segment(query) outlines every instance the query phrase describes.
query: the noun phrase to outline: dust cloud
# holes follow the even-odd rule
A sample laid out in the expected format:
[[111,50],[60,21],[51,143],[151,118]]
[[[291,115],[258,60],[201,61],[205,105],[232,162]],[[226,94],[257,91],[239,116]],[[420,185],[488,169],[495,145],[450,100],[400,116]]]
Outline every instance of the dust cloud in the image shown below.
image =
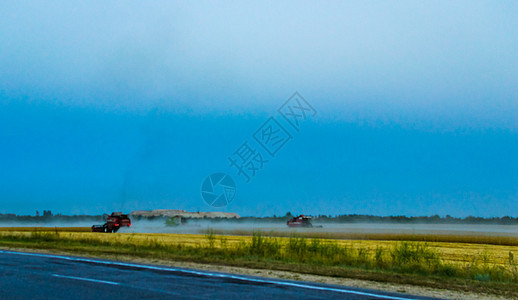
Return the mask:
[[279,222],[243,221],[236,220],[232,221],[214,221],[206,220],[188,220],[185,224],[174,226],[166,226],[165,220],[134,220],[130,228],[123,228],[118,232],[149,233],[175,233],[202,234],[206,233],[210,230],[220,234],[252,234],[253,232],[289,234],[294,233],[339,234],[427,234],[485,236],[514,236],[518,237],[518,225],[443,224],[418,224],[374,223],[323,223],[313,222],[314,227],[310,228],[288,228],[285,222]]

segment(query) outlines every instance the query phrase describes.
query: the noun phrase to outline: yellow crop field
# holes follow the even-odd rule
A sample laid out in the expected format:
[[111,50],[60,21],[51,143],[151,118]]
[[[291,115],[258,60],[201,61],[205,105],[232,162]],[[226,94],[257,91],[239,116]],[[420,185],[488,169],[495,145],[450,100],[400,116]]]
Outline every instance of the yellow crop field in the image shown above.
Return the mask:
[[[268,236],[289,237],[295,235],[301,237],[340,240],[381,240],[404,241],[448,242],[453,243],[487,244],[500,245],[518,246],[518,237],[510,235],[490,235],[486,234],[482,235],[468,234],[448,234],[440,233],[428,234],[388,233],[371,233],[367,232],[363,233],[351,232],[332,232],[310,231],[296,231],[276,230],[266,231]],[[241,235],[248,236],[252,235],[253,231],[247,230],[222,230],[220,229],[213,232],[222,235]]]
[[[424,244],[437,252],[444,263],[459,265],[460,264],[468,264],[474,262],[504,266],[509,265],[510,252],[518,255],[518,246],[496,245],[476,243],[434,242],[413,242]],[[73,228],[68,231],[65,227],[58,230],[60,237],[72,240],[88,239],[136,246],[145,245],[154,242],[167,245],[180,245],[196,247],[204,247],[208,245],[209,241],[206,235],[198,234],[140,233],[119,233],[113,234],[85,232],[70,232],[84,230],[81,228]],[[321,244],[332,243],[347,247],[351,249],[362,249],[366,251],[368,255],[373,256],[377,248],[391,249],[401,241],[393,240],[348,240],[320,239]],[[251,243],[253,237],[249,236],[225,235],[215,235],[213,238],[213,247],[218,248],[232,248],[244,243]],[[8,229],[0,228],[0,237],[13,234],[29,236],[34,232],[26,228],[10,228]],[[281,244],[287,244],[290,238],[286,237],[274,237]],[[55,228],[47,228],[51,233]],[[43,232],[47,230],[38,229],[38,232]]]

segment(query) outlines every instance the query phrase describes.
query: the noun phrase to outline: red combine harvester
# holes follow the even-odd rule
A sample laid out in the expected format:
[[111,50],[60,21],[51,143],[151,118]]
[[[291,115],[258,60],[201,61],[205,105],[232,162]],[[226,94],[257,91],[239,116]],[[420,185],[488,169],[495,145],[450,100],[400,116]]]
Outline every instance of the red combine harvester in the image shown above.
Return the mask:
[[109,232],[111,233],[116,232],[122,227],[130,227],[131,225],[131,221],[128,215],[122,214],[122,212],[112,212],[112,214],[106,218],[106,223],[102,225],[94,225],[90,228],[92,228],[92,232]]
[[293,218],[287,221],[287,226],[292,228],[303,227],[313,227],[313,226],[310,221],[311,217],[311,216],[300,215],[298,216]]

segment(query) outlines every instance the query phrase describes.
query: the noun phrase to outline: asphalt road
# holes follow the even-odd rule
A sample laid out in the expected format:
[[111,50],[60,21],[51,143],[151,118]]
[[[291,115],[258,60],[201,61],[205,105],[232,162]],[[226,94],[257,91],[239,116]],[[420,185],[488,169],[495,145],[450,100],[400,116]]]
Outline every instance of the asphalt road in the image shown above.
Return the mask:
[[282,280],[187,269],[148,265],[56,255],[4,251],[0,251],[0,299],[171,299],[340,299],[431,299],[419,297],[346,287],[303,282]]

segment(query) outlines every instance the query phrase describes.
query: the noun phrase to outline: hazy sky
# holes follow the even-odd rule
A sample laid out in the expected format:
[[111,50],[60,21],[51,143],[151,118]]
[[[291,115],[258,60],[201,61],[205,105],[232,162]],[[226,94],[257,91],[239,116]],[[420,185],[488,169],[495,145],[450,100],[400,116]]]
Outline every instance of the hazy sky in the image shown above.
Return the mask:
[[[68,213],[102,213],[111,211],[164,208],[207,211],[214,210],[232,211],[244,215],[297,213],[318,214],[441,215],[518,216],[518,4],[513,1],[412,1],[242,2],[143,2],[3,1],[0,8],[0,212],[33,214],[35,210]],[[279,118],[278,109],[297,90],[318,112],[301,124],[300,132],[290,131],[294,138],[247,183],[226,160],[271,116]],[[238,195],[227,208],[213,209],[202,200],[199,189],[204,178],[213,172],[225,172],[235,179]]]

